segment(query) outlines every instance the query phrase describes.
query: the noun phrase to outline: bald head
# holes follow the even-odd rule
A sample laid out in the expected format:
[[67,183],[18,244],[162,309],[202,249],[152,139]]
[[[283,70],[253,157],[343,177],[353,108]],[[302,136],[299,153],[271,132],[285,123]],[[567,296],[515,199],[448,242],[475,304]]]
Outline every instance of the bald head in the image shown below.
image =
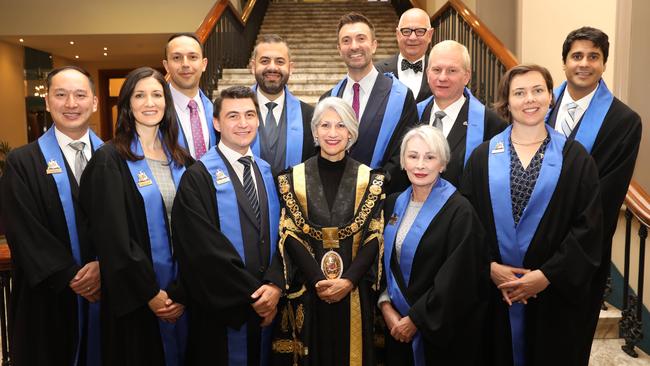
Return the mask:
[[[400,52],[403,57],[411,62],[415,62],[424,56],[431,41],[433,30],[430,23],[430,19],[428,15],[424,10],[417,8],[412,8],[403,13],[401,17],[396,31],[396,35]],[[417,33],[421,34],[419,37]]]
[[436,55],[452,55],[462,60],[462,66],[464,70],[469,72],[471,68],[471,60],[468,51],[466,47],[460,43],[453,40],[446,40],[438,43],[431,49],[429,56],[429,65],[433,64],[432,63],[432,59],[436,57]]

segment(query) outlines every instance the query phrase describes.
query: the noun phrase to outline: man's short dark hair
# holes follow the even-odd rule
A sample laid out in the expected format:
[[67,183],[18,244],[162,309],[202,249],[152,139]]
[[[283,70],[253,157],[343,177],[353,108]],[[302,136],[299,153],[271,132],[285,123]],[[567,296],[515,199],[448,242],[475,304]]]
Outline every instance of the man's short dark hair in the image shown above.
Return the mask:
[[609,46],[608,35],[601,30],[591,27],[585,26],[570,32],[565,39],[562,50],[562,55],[563,63],[565,63],[569,52],[572,46],[573,42],[580,40],[587,40],[592,42],[596,48],[598,48],[602,51],[604,64],[607,62],[609,51]]
[[371,21],[367,17],[362,14],[355,12],[351,12],[344,15],[339,19],[337,30],[337,38],[341,29],[344,25],[356,23],[364,23],[370,28],[371,32],[372,38],[375,39],[375,28]]
[[287,43],[280,35],[276,34],[264,34],[259,36],[254,48],[251,58],[253,60],[255,60],[257,52],[257,49],[260,44],[267,43],[280,43],[284,44],[287,48],[289,56],[289,59],[291,59],[291,51]]
[[232,86],[221,91],[219,95],[215,100],[213,104],[213,117],[218,118],[221,110],[222,103],[224,99],[251,99],[255,105],[256,111],[258,108],[258,103],[257,99],[256,94],[250,87],[242,86]]
[[46,85],[48,90],[50,89],[53,77],[59,73],[68,70],[74,70],[86,76],[89,82],[92,93],[95,94],[95,84],[93,79],[90,73],[84,69],[80,67],[72,65],[69,65],[57,68],[50,71],[47,76],[46,81]]
[[168,47],[170,42],[175,39],[181,37],[188,37],[193,39],[197,42],[200,47],[201,51],[201,56],[205,55],[204,54],[204,48],[199,38],[195,33],[189,32],[179,32],[181,33],[176,33],[170,36],[168,40],[167,41],[165,48],[165,59],[167,59],[167,53]]

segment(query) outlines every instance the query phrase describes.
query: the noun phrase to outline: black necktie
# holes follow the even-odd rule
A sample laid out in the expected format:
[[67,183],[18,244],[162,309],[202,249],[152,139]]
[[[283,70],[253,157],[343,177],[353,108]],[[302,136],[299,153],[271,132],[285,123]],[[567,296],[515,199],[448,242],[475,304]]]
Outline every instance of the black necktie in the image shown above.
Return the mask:
[[420,60],[414,63],[410,63],[407,59],[402,59],[401,68],[402,71],[409,69],[409,68],[413,70],[415,73],[422,72],[422,60]]
[[251,157],[245,156],[238,159],[239,162],[244,166],[243,181],[244,189],[247,196],[249,200],[255,214],[258,224],[261,224],[259,204],[256,189],[254,182],[252,178],[251,169],[252,162]]

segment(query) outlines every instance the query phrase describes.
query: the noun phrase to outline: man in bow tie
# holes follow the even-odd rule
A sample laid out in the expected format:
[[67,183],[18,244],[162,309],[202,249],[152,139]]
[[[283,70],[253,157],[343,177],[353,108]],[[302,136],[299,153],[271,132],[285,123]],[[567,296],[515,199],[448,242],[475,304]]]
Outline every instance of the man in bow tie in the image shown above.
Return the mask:
[[403,83],[410,88],[416,98],[417,104],[431,95],[431,91],[428,85],[425,70],[428,61],[427,52],[432,39],[433,31],[428,14],[424,10],[417,8],[412,8],[403,13],[396,29],[396,36],[400,52],[394,56],[387,59],[378,61],[375,65],[381,73],[387,72],[391,72]]

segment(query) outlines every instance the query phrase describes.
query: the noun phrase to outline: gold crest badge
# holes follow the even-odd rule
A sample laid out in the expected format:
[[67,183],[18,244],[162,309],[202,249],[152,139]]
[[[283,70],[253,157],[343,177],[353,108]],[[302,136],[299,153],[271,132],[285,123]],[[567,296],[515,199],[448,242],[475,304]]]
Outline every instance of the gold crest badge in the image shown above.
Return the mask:
[[50,175],[51,174],[57,174],[62,172],[62,170],[61,168],[56,160],[53,159],[48,162],[47,161],[47,165],[46,174]]
[[223,171],[218,169],[215,174],[216,182],[216,183],[220,185],[223,184],[230,182],[230,178],[226,175],[225,175]]
[[505,150],[504,143],[502,142],[497,142],[493,150],[492,149],[492,154],[503,153]]
[[145,187],[151,185],[152,183],[151,179],[147,176],[145,172],[141,170],[137,175],[138,179],[138,183],[137,183],[139,187]]

